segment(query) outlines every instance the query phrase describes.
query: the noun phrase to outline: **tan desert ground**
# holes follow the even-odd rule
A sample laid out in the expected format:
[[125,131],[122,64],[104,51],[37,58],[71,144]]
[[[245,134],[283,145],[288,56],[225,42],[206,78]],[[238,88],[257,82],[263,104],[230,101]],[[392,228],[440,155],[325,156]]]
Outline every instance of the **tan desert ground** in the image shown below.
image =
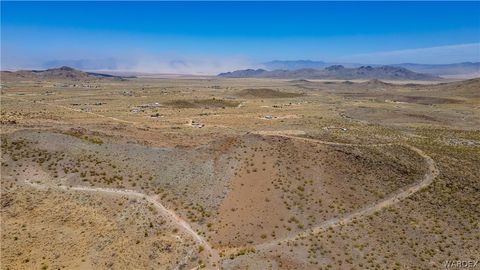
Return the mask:
[[1,72],[1,269],[349,269],[443,269],[445,260],[479,260],[480,245],[480,80],[407,82],[403,81],[341,81],[266,79],[236,79],[195,76],[126,78],[93,77],[69,71],[50,77],[37,78],[28,74]]

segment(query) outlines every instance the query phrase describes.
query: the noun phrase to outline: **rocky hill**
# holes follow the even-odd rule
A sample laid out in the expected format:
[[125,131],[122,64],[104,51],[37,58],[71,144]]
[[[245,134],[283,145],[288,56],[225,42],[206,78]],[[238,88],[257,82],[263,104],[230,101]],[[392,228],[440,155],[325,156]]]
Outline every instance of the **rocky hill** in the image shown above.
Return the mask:
[[277,70],[269,71],[262,69],[255,69],[239,70],[231,72],[222,73],[218,75],[219,77],[232,78],[267,78],[290,79],[339,79],[343,80],[362,79],[404,80],[437,80],[441,78],[434,75],[413,72],[413,71],[400,67],[386,66],[375,67],[369,66],[363,66],[356,68],[347,68],[341,65],[334,65],[323,69],[318,69],[308,68],[293,70]]
[[1,74],[2,80],[7,80],[11,79],[16,80],[33,80],[37,79],[48,80],[82,80],[99,79],[108,78],[113,79],[117,79],[121,80],[123,78],[121,77],[111,75],[98,73],[86,72],[68,67],[66,66],[62,66],[64,67],[42,70],[21,70],[13,72],[11,71],[2,71]]

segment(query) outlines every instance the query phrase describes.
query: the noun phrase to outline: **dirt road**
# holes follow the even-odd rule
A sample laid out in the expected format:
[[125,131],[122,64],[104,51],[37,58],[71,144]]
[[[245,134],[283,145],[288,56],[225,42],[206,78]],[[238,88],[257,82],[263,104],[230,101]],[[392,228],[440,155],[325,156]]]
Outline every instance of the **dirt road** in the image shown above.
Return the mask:
[[282,242],[286,242],[307,236],[311,234],[316,234],[329,228],[349,223],[356,219],[371,215],[372,214],[385,208],[393,205],[408,197],[431,184],[439,172],[433,159],[421,150],[411,145],[399,143],[373,144],[364,145],[360,144],[339,143],[331,142],[280,134],[269,135],[283,137],[328,145],[347,146],[372,147],[395,145],[401,145],[410,149],[422,157],[425,161],[427,168],[427,170],[423,178],[419,181],[388,196],[383,200],[374,204],[366,206],[358,210],[339,218],[330,219],[323,222],[312,228],[310,228],[300,233],[255,246],[256,249],[268,249],[276,246]]
[[[261,133],[265,136],[274,136],[287,138],[314,143],[339,146],[374,147],[400,145],[410,149],[415,152],[423,158],[427,167],[424,177],[419,181],[411,185],[401,189],[389,195],[383,200],[374,204],[368,205],[358,210],[345,215],[342,217],[330,219],[319,224],[302,232],[269,242],[254,246],[258,250],[267,250],[276,246],[280,243],[290,241],[323,231],[329,228],[350,223],[356,219],[371,215],[378,211],[391,206],[401,201],[422,189],[430,185],[439,172],[433,159],[421,150],[411,145],[400,143],[364,144],[341,143],[324,141],[276,133],[272,134]],[[212,261],[216,263],[220,262],[219,253],[214,249],[210,245],[205,239],[192,229],[190,225],[173,211],[168,209],[162,205],[157,196],[151,196],[132,190],[126,190],[95,187],[87,187],[79,186],[75,187],[59,186],[46,186],[27,182],[31,185],[40,188],[54,188],[71,191],[95,192],[108,193],[144,199],[152,204],[158,209],[160,213],[173,221],[177,227],[193,237],[198,244],[202,245],[209,254]]]
[[154,205],[157,210],[164,216],[168,218],[180,229],[193,237],[197,243],[205,248],[205,249],[211,256],[214,261],[218,261],[219,257],[217,252],[213,250],[209,243],[194,230],[191,227],[188,223],[180,217],[173,211],[168,209],[158,200],[158,196],[151,196],[132,190],[124,190],[108,188],[92,187],[76,186],[78,187],[56,186],[44,185],[33,183],[26,181],[30,185],[34,187],[43,189],[47,188],[51,188],[64,190],[69,191],[97,192],[102,193],[107,193],[132,197],[143,199],[150,203]]

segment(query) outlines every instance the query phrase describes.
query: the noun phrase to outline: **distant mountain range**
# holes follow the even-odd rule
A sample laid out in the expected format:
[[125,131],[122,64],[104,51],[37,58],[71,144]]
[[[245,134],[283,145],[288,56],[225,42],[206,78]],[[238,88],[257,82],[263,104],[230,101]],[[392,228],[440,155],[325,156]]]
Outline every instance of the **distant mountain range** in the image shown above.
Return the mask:
[[392,66],[397,66],[409,69],[413,71],[418,72],[432,74],[441,76],[448,75],[467,75],[471,74],[475,76],[480,76],[480,62],[462,62],[464,63],[446,64],[435,64],[437,65],[429,64],[424,64],[406,63],[394,65]]
[[100,79],[106,78],[113,79],[122,79],[122,77],[112,75],[90,72],[86,72],[69,67],[63,66],[64,67],[41,70],[21,70],[13,72],[11,71],[1,71],[2,79],[54,79],[77,80]]
[[[362,79],[401,80],[438,80],[442,77],[459,78],[463,79],[480,77],[480,62],[469,62],[453,64],[432,65],[409,63],[391,65],[387,66],[351,64],[342,65],[329,63],[320,61],[299,60],[297,61],[273,61],[262,64],[265,68],[238,70],[230,72],[220,73],[218,77],[235,78],[273,78],[296,79],[336,79],[343,80]],[[63,79],[74,80],[97,79],[121,79],[135,76],[126,76],[127,73],[116,73],[109,72],[110,74],[91,72],[86,72],[66,66],[58,68],[52,68],[44,70],[35,70],[1,71],[2,79],[21,79],[25,80],[44,79]]]
[[[388,66],[405,68],[415,72],[424,73],[441,76],[444,75],[467,75],[471,74],[474,76],[480,76],[480,62],[462,62],[464,63],[444,64],[423,64],[409,63],[393,64]],[[336,63],[319,61],[303,60],[284,61],[278,60],[267,62],[262,64],[262,67],[267,70],[293,70],[309,68],[316,69],[323,69],[335,65],[342,65],[349,68],[357,68],[365,65],[366,64],[350,63]],[[368,66],[377,67],[383,66],[374,64]]]
[[417,73],[402,67],[386,66],[375,67],[369,66],[363,66],[356,68],[348,68],[341,65],[334,65],[322,69],[310,68],[306,68],[291,70],[281,69],[269,71],[264,69],[255,69],[239,70],[231,72],[222,73],[218,75],[219,77],[232,78],[267,78],[290,79],[338,79],[342,80],[363,79],[401,80],[438,80],[442,78],[431,74]]

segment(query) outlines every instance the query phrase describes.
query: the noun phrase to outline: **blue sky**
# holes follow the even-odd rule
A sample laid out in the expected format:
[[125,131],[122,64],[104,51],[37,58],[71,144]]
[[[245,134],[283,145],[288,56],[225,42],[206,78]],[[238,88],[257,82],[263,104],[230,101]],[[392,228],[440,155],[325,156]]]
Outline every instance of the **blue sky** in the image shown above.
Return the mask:
[[380,64],[407,62],[432,63],[449,63],[467,61],[480,61],[480,2],[263,2],[9,2],[1,1],[1,69],[42,68],[57,64],[70,63],[89,69],[111,69],[153,72],[210,73],[233,69],[257,66],[261,62],[278,59],[285,60],[306,59],[336,62],[354,62]]

